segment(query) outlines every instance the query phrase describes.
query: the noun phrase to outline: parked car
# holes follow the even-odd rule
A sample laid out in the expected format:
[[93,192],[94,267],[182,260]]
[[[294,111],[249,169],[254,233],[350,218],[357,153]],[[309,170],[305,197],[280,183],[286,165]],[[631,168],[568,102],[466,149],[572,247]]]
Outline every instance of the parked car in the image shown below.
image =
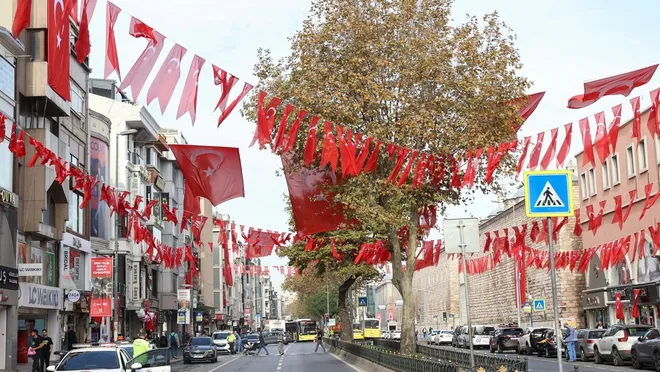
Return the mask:
[[652,328],[644,335],[638,338],[638,341],[631,347],[631,363],[634,369],[640,369],[647,365],[651,365],[655,371],[660,371],[660,330],[656,328]]
[[436,345],[451,344],[452,342],[453,336],[453,332],[449,330],[440,330],[434,337],[434,342],[432,342]]
[[581,360],[585,362],[589,361],[589,359],[593,357],[594,353],[594,346],[597,340],[601,338],[606,331],[605,329],[582,329],[578,331],[578,341],[576,345],[576,352],[580,357]]
[[540,355],[540,349],[537,342],[544,340],[543,335],[550,328],[544,327],[529,327],[525,329],[525,330],[519,341],[519,346],[518,353],[520,354],[525,353],[531,356],[533,353],[537,353]]
[[458,341],[457,343],[459,348],[460,348],[464,347],[469,348],[469,343],[468,339],[469,335],[469,331],[467,326],[465,326],[461,328],[461,332],[459,336],[458,337]]
[[500,354],[507,350],[518,350],[519,344],[519,340],[523,332],[523,328],[511,327],[499,327],[494,331],[492,332],[492,336],[489,341],[489,348],[491,353],[493,353],[497,350]]
[[[478,325],[473,327],[472,341],[474,349],[479,347],[488,348],[490,344],[491,336],[497,329],[493,326],[482,325]],[[469,343],[465,345],[469,348]]]
[[217,349],[211,337],[192,337],[187,346],[183,349],[184,364],[189,364],[194,361],[204,361],[213,363],[217,362]]
[[382,330],[381,333],[381,338],[384,339],[390,339],[391,335],[391,334],[389,330]]
[[649,325],[637,325],[633,324],[629,325],[620,324],[616,324],[609,327],[602,337],[595,342],[594,349],[594,360],[597,364],[601,364],[607,361],[611,361],[616,366],[620,366],[624,365],[625,361],[631,359],[631,350],[634,343],[637,342],[638,338],[645,335],[651,328]]
[[454,328],[454,329],[452,337],[452,346],[455,347],[460,347],[459,343],[459,339],[463,331],[464,326],[458,326]]
[[441,331],[439,330],[433,330],[427,335],[426,340],[427,344],[434,344],[435,342],[435,336]]
[[401,331],[399,330],[393,330],[395,331],[391,331],[391,339],[396,340],[400,340],[401,338]]
[[537,343],[537,352],[539,356],[544,356],[548,358],[556,356],[557,352],[557,348],[555,334],[554,330],[548,329],[542,333],[541,338]]

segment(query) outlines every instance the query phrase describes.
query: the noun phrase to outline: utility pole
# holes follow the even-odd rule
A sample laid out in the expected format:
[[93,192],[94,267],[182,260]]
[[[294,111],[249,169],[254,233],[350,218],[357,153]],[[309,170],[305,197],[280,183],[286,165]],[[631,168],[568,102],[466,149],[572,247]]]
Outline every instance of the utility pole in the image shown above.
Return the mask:
[[470,355],[470,360],[471,370],[475,369],[474,347],[473,344],[473,332],[471,320],[470,309],[470,305],[469,288],[467,271],[466,258],[466,245],[464,239],[464,228],[466,227],[463,221],[459,221],[458,225],[460,237],[460,245],[462,262],[463,266],[464,282],[465,293],[466,303],[466,311],[468,330],[469,345]]
[[328,320],[330,316],[329,307],[329,285],[328,281],[327,272],[326,273],[326,312],[327,316],[324,320],[325,325],[327,325],[327,318]]

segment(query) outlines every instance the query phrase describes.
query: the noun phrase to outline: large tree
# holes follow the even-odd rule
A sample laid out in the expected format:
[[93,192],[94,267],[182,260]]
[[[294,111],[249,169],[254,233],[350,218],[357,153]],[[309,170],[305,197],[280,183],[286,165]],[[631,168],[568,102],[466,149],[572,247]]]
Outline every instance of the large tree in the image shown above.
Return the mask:
[[[304,275],[298,278],[290,278],[285,281],[284,288],[297,293],[299,298],[303,298],[305,303],[317,293],[329,287],[334,294],[333,298],[340,323],[341,335],[343,341],[351,342],[353,335],[347,300],[347,295],[350,288],[361,282],[366,282],[380,278],[380,274],[373,266],[364,264],[354,264],[350,258],[356,254],[359,247],[356,243],[362,240],[355,231],[340,230],[327,234],[317,234],[318,239],[327,243],[311,251],[305,251],[305,242],[295,243],[288,247],[283,247],[279,254],[288,257],[290,264],[299,268]],[[338,243],[341,239],[342,244],[335,244],[336,254],[344,257],[338,260],[333,256],[331,239],[335,238]]]
[[[520,123],[515,105],[504,104],[522,96],[530,83],[518,74],[521,64],[512,34],[495,13],[478,18],[468,16],[462,25],[451,19],[451,0],[314,0],[309,16],[291,40],[291,54],[276,62],[268,50],[259,50],[255,73],[259,80],[257,87],[321,118],[384,141],[434,154],[460,154],[515,139],[515,129]],[[376,173],[347,178],[333,189],[337,194],[335,201],[342,204],[359,223],[363,236],[386,240],[392,253],[393,283],[404,298],[401,351],[412,354],[415,350],[414,328],[415,306],[412,285],[414,270],[404,270],[414,267],[417,243],[420,237],[419,212],[426,205],[439,205],[441,211],[448,205],[457,204],[470,198],[475,189],[496,190],[512,169],[513,159],[505,158],[493,183],[486,185],[481,173],[474,188],[463,192],[450,185],[450,177],[445,177],[439,187],[428,185],[414,189],[407,183],[400,187],[387,182],[394,163],[382,150]],[[298,158],[302,156],[307,130],[300,130],[295,153]],[[246,105],[246,114],[254,120],[256,97]]]

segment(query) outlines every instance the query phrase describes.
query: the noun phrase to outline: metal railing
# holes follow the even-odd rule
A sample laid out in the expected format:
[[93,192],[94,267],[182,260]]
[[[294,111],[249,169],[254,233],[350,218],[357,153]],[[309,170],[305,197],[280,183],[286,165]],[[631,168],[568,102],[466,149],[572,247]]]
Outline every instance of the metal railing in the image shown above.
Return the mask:
[[374,347],[362,346],[351,343],[347,343],[337,339],[324,338],[324,342],[331,348],[343,350],[357,357],[362,358],[386,368],[398,372],[458,372],[459,368],[455,365],[434,360],[427,358],[404,356],[398,353],[381,351]]
[[[475,368],[477,371],[494,372],[528,372],[528,359],[517,357],[513,358],[498,356],[475,354]],[[416,353],[444,362],[449,362],[463,369],[470,369],[470,356],[469,352],[464,352],[442,347],[435,347],[417,344]],[[399,352],[400,347],[400,343],[396,340],[374,340],[374,346],[380,348]]]

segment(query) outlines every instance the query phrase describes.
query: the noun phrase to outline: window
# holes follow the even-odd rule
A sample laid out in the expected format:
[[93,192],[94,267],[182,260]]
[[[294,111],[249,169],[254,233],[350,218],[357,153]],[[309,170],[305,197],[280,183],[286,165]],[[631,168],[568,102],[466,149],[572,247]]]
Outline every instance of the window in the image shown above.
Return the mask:
[[122,238],[127,238],[128,230],[128,215],[122,217],[117,214],[115,214],[117,219],[118,217],[119,219],[119,237]]
[[152,198],[152,187],[148,185],[147,187],[146,185],[145,198],[145,203],[148,203]]
[[626,150],[626,154],[627,168],[628,178],[633,178],[636,174],[635,164],[634,153],[633,145],[631,144]]
[[214,272],[213,283],[214,281],[213,288],[217,289],[221,288],[220,281],[220,268],[214,268],[213,270]]
[[[71,179],[71,187],[70,187],[68,204],[69,212],[69,217],[66,223],[66,227],[72,231],[80,234],[84,234],[85,216],[85,210],[79,207],[83,199],[83,193],[77,190],[73,190],[73,179]],[[83,169],[83,165],[79,163],[78,159],[72,155],[70,157],[70,164]]]
[[589,195],[588,194],[586,173],[582,173],[580,177],[581,190],[582,196],[583,199],[587,199]]
[[591,196],[596,195],[596,189],[595,172],[593,168],[592,167],[589,171],[589,188],[590,194]]
[[78,85],[71,81],[70,88],[71,94],[71,111],[81,118],[84,117],[84,111],[85,93]]
[[610,160],[612,179],[612,185],[615,186],[619,184],[620,182],[620,172],[618,158],[618,154],[613,154]]
[[640,173],[648,170],[647,157],[645,142],[645,139],[642,139],[638,144],[638,159],[639,169]]
[[13,154],[9,151],[8,147],[9,141],[2,141],[0,144],[0,187],[1,187],[7,190],[13,190]]
[[157,297],[158,295],[158,275],[159,273],[157,269],[152,269],[151,275],[152,277],[152,281],[151,292],[152,296]]
[[602,182],[603,190],[609,189],[610,185],[609,168],[609,163],[607,159],[603,164],[601,169],[602,177]]

